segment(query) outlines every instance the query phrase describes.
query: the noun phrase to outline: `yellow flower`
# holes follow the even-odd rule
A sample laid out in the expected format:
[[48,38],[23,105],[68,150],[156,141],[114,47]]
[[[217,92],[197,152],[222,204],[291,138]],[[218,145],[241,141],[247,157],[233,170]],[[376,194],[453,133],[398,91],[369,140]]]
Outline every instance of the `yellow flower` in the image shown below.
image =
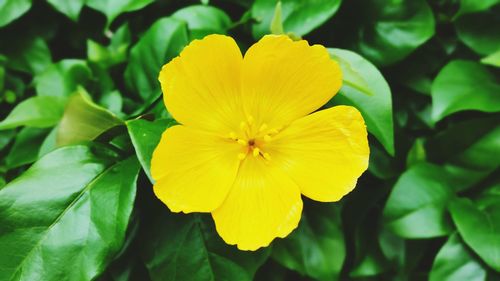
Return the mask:
[[254,250],[267,245],[276,237],[284,237],[297,227],[302,211],[301,194],[314,200],[325,202],[338,201],[355,187],[358,177],[367,169],[369,154],[366,127],[359,111],[350,106],[338,106],[312,113],[332,98],[341,87],[342,75],[338,64],[330,58],[326,49],[320,45],[311,46],[305,41],[294,42],[286,36],[268,35],[249,48],[244,57],[232,37],[220,35],[209,35],[203,39],[193,41],[172,61],[163,66],[159,77],[167,109],[181,125],[171,127],[165,131],[153,155],[151,166],[155,195],[174,212],[211,212],[217,231],[224,241],[243,250]]

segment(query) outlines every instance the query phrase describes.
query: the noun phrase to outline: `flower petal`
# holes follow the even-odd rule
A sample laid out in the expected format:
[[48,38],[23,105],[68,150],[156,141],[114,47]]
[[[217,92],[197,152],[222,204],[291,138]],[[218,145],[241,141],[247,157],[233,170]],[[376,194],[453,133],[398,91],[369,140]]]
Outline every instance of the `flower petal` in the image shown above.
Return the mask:
[[325,202],[338,201],[355,187],[357,180],[368,167],[369,155],[366,126],[362,117],[358,110],[349,106],[337,106],[317,112],[302,118],[294,122],[277,135],[272,141],[266,144],[264,148],[271,156],[273,164],[280,166],[298,185],[304,195],[314,200]]
[[243,161],[233,186],[228,196],[222,205],[212,213],[218,232],[225,242],[232,245],[236,244],[240,250],[254,250],[267,245],[276,237],[284,237],[297,227],[302,212],[302,202],[297,185],[286,175],[281,171],[266,164],[264,160],[257,157],[249,156]]
[[308,41],[292,41],[288,36],[266,35],[258,42],[248,49],[244,57],[242,75],[242,89],[245,108],[248,114],[261,123],[265,123],[274,128],[286,125],[297,119],[318,109],[334,96],[340,88],[342,83],[342,76],[340,68],[336,62],[331,59],[326,49],[320,45],[309,46]]
[[164,132],[160,141],[153,154],[151,165],[152,176],[155,181],[154,190],[157,197],[168,206],[172,212],[209,212],[219,207],[227,195],[236,176],[239,165],[238,153],[242,151],[242,146],[236,143],[228,141],[220,137],[184,126],[173,126]]
[[231,37],[220,35],[210,35],[200,40],[194,40],[183,50],[179,56],[163,66],[159,76],[166,107],[175,119],[182,124],[200,128],[206,130],[227,133],[237,130],[243,114],[241,102],[240,83],[242,56],[237,44]]

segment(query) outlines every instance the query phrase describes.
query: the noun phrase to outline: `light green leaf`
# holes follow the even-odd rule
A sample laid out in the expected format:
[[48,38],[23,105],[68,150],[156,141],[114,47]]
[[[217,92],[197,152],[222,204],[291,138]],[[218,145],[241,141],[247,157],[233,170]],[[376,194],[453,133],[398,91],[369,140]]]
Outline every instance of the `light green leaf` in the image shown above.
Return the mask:
[[0,122],[0,130],[3,130],[23,126],[36,127],[41,128],[50,127],[58,123],[63,113],[65,101],[57,97],[47,96],[37,96],[29,98],[18,104],[2,122]]
[[270,30],[271,34],[277,34],[275,35],[285,34],[284,28],[283,25],[282,14],[281,1],[277,1],[275,8],[275,9],[271,22],[270,26]]
[[144,229],[144,235],[141,239],[149,242],[143,246],[142,257],[145,262],[152,280],[171,281],[169,280],[190,281],[236,280],[241,281],[252,280],[256,270],[267,259],[269,251],[265,249],[254,252],[246,252],[228,247],[216,233],[211,219],[206,223],[199,215],[171,214],[164,207],[160,216]]
[[455,16],[455,18],[465,14],[483,11],[486,10],[495,5],[500,4],[500,1],[498,0],[460,0],[460,6],[459,10]]
[[434,261],[430,274],[429,281],[454,281],[458,280],[477,281],[486,281],[486,271],[482,266],[463,244],[458,234],[452,234],[448,239],[448,240],[439,251]]
[[[302,0],[281,0],[281,17],[283,24],[284,30],[287,34],[289,32],[299,36],[303,36],[318,27],[334,15],[341,3],[341,0],[318,0],[314,1]],[[256,0],[251,7],[252,16],[258,21],[252,25],[252,35],[257,39],[269,33],[272,19],[275,11],[277,1],[260,0]]]
[[498,239],[500,231],[500,199],[495,203],[480,210],[474,203],[467,199],[457,199],[452,201],[449,207],[453,220],[457,227],[459,232],[466,244],[470,246],[472,250],[480,256],[484,262],[497,271],[500,271],[500,239]]
[[0,190],[0,248],[0,281],[25,280],[92,280],[103,271],[117,253],[123,243],[135,197],[137,176],[139,166],[135,157],[119,162],[104,148],[80,145],[65,147],[50,153],[43,157],[21,176]]
[[368,61],[359,55],[353,52],[341,49],[335,49],[328,49],[332,58],[338,61],[342,69],[344,76],[344,85],[339,94],[332,99],[333,103],[343,104],[355,106],[362,114],[368,127],[368,131],[374,135],[391,155],[394,155],[394,135],[391,91],[386,81],[378,69]]
[[49,132],[47,129],[31,128],[27,127],[22,129],[17,135],[14,144],[5,158],[5,163],[8,169],[12,169],[23,165],[31,163],[37,160],[40,148],[42,144]]
[[358,50],[371,61],[378,65],[388,65],[396,62],[406,57],[418,47],[431,38],[435,32],[435,22],[432,10],[425,0],[402,0],[398,1],[386,0],[367,1],[357,1],[356,4],[361,6],[369,13],[365,17],[365,21],[357,31],[357,38],[354,45],[355,49]]
[[79,15],[84,5],[87,0],[73,0],[69,1],[65,0],[47,0],[47,2],[51,4],[53,8],[65,15],[72,20],[76,22],[78,21]]
[[103,46],[96,42],[91,40],[87,40],[87,56],[90,61],[102,64],[104,67],[108,67],[127,61],[127,53],[131,40],[131,36],[128,24],[124,24],[115,32],[111,38],[111,43],[107,46]]
[[104,132],[116,126],[124,125],[124,122],[108,110],[94,103],[86,92],[81,88],[77,93],[72,96],[69,100],[58,128],[57,135],[57,145],[62,146],[79,142],[92,140]]
[[465,110],[477,110],[487,112],[496,112],[500,111],[500,85],[496,80],[495,76],[484,66],[476,62],[461,60],[452,60],[439,72],[432,85],[431,91],[432,97],[432,118],[436,122],[453,113]]
[[170,127],[177,123],[172,119],[162,119],[152,122],[141,119],[137,119],[135,120],[127,121],[126,124],[131,140],[138,158],[146,174],[152,183],[153,181],[150,171],[150,165],[153,152],[159,142],[164,131],[169,127]]
[[23,37],[1,46],[0,52],[8,56],[7,66],[8,68],[32,74],[38,74],[47,68],[52,62],[51,53],[45,41],[40,37],[25,38]]
[[76,91],[78,85],[84,85],[89,82],[92,75],[92,73],[86,61],[74,59],[65,59],[67,60],[62,60],[57,63],[50,66],[41,73],[35,77],[34,81],[37,93],[40,96],[47,96],[68,97]]
[[402,174],[394,186],[385,206],[383,213],[386,226],[399,236],[407,238],[428,238],[442,236],[449,234],[452,228],[446,213],[446,206],[448,202],[453,196],[452,188],[449,185],[450,181],[439,166],[423,162],[415,165]]
[[210,34],[226,34],[232,23],[231,19],[224,11],[214,7],[203,5],[195,5],[193,6],[189,6],[176,11],[171,17],[177,19],[186,23],[189,31],[190,40],[196,39],[200,39]]
[[132,47],[129,62],[125,71],[125,81],[130,89],[144,100],[151,100],[158,96],[160,92],[158,77],[162,65],[166,63],[179,54],[188,41],[186,26],[184,22],[171,18],[166,17],[156,21],[141,38],[137,44]]
[[346,252],[340,217],[340,210],[335,204],[308,206],[307,211],[302,218],[299,227],[289,236],[285,239],[274,242],[272,256],[277,262],[290,269],[318,280],[335,280],[338,278],[344,262]]
[[481,63],[494,66],[496,67],[500,67],[500,49],[495,52],[481,59]]
[[108,27],[113,21],[117,17],[121,14],[134,11],[141,9],[150,4],[154,2],[154,0],[86,0],[86,5],[96,10],[102,12],[106,16],[107,20]]
[[4,26],[21,16],[29,10],[32,4],[32,0],[4,0],[0,2],[0,27]]
[[500,25],[500,17],[498,16],[498,12],[492,11],[488,12],[465,15],[461,17],[455,22],[458,38],[466,45],[477,53],[483,55],[488,55],[498,50],[500,43],[500,36],[498,36],[498,28]]

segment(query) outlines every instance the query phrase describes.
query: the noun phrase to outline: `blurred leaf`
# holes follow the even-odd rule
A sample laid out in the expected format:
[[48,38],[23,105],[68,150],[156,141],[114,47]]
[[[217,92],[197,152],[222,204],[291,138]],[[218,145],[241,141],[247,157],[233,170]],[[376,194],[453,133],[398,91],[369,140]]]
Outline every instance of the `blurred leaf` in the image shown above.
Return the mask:
[[107,46],[103,46],[96,42],[91,40],[87,40],[87,56],[90,61],[102,64],[104,67],[108,67],[127,61],[127,52],[131,42],[131,36],[128,24],[124,24],[114,33],[111,39],[111,43]]
[[74,59],[66,59],[58,62],[58,63],[51,65],[41,73],[35,77],[34,81],[37,93],[40,96],[47,96],[68,97],[76,91],[78,85],[85,85],[90,80],[92,73],[86,62],[87,61]]
[[[302,0],[281,0],[282,22],[286,33],[290,32],[298,36],[302,36],[310,32],[321,25],[335,14],[341,4],[341,0],[318,0],[314,1]],[[252,25],[252,33],[255,39],[258,39],[265,35],[270,33],[271,22],[275,11],[277,1],[261,0],[256,0],[251,7],[252,16],[258,21]]]
[[460,234],[467,245],[483,259],[483,261],[497,271],[500,271],[500,240],[498,235],[500,232],[500,197],[497,202],[483,209],[479,209],[474,203],[467,199],[457,199],[452,201],[449,207],[451,214]]
[[78,21],[79,15],[84,5],[88,0],[73,0],[69,1],[65,0],[47,0],[47,2],[51,4],[53,8],[65,15],[72,20],[76,22]]
[[80,145],[61,148],[43,157],[21,176],[0,190],[0,223],[2,227],[0,231],[0,265],[0,275],[2,280],[91,280],[102,272],[122,245],[135,198],[138,164],[134,158],[114,163],[116,159],[110,158],[109,153],[102,148]]
[[323,204],[321,205],[308,206],[305,213],[302,217],[299,227],[289,236],[285,239],[274,242],[272,256],[277,262],[288,268],[318,280],[337,280],[344,262],[346,251],[344,242],[344,238],[341,226],[340,211],[337,205],[331,204]]
[[498,34],[498,28],[500,25],[500,16],[498,12],[492,11],[489,12],[465,15],[461,17],[455,22],[458,38],[467,46],[479,54],[484,55],[488,55],[497,51],[500,45],[500,37]]
[[432,37],[435,32],[435,22],[433,12],[425,0],[378,0],[366,2],[357,2],[367,14],[364,17],[365,22],[358,31],[354,48],[358,50],[371,61],[377,65],[388,65],[396,62],[404,58]]
[[124,122],[109,111],[99,106],[92,101],[89,95],[81,88],[77,93],[72,96],[69,100],[58,128],[57,135],[57,145],[62,146],[79,142],[92,140],[101,134],[113,127],[121,125],[124,125]]
[[231,18],[222,10],[211,6],[201,5],[196,5],[183,8],[170,15],[172,18],[177,19],[186,23],[189,31],[189,36],[190,40],[196,39],[200,39],[210,34],[226,34],[232,23]]
[[0,130],[0,151],[4,149],[11,141],[16,135],[17,131],[13,129],[11,130]]
[[285,34],[284,28],[283,25],[282,14],[281,1],[277,1],[272,19],[270,25],[270,30],[271,34],[277,34],[275,35]]
[[96,10],[102,12],[106,16],[107,20],[108,27],[113,21],[117,17],[121,14],[134,11],[141,9],[146,6],[155,1],[153,0],[86,0],[86,5]]
[[0,47],[0,52],[1,52],[8,56],[7,66],[8,68],[32,74],[38,74],[48,67],[52,62],[51,53],[45,41],[40,37],[20,37]]
[[414,239],[415,238],[428,238],[442,236],[449,234],[452,228],[446,213],[446,206],[449,200],[453,197],[452,188],[450,185],[450,181],[439,166],[423,162],[415,165],[403,173],[396,183],[388,199],[383,212],[385,223],[393,232],[402,237]]
[[255,252],[249,252],[239,251],[235,248],[229,248],[216,234],[214,229],[210,229],[205,226],[198,215],[173,214],[164,209],[161,215],[144,230],[144,241],[149,241],[143,248],[142,255],[152,279],[165,281],[170,280],[194,281],[213,280],[252,280],[254,272],[246,270],[250,268],[258,268],[267,258],[268,252],[265,248]]
[[417,138],[408,152],[406,163],[407,167],[409,167],[420,162],[422,162],[426,160],[426,150],[425,152],[424,142],[422,138]]
[[31,163],[37,160],[40,148],[49,131],[47,129],[29,128],[23,128],[17,135],[14,144],[5,158],[5,162],[8,169],[15,168],[27,164]]
[[164,131],[169,127],[173,126],[176,122],[172,119],[162,119],[151,122],[141,119],[137,119],[135,120],[127,121],[126,124],[131,139],[134,146],[137,157],[150,181],[153,182],[150,172],[150,165],[153,152],[159,142]]
[[29,10],[32,4],[32,0],[4,0],[0,2],[0,27],[4,26],[8,24],[25,13]]
[[429,281],[454,281],[458,280],[477,281],[486,281],[486,271],[482,266],[462,243],[462,241],[456,233],[450,236],[447,241],[439,251],[434,261],[430,274]]
[[125,71],[125,81],[131,90],[145,100],[153,99],[160,94],[160,89],[158,80],[158,76],[162,65],[166,63],[179,54],[188,41],[186,26],[183,22],[175,19],[166,17],[158,20],[153,24],[141,38],[137,44],[132,47],[128,65]]
[[486,10],[495,5],[500,4],[500,0],[479,0],[481,1],[475,0],[460,0],[460,6],[459,10],[455,16],[456,17],[458,17],[465,14],[483,11]]
[[329,50],[331,56],[339,62],[345,76],[344,79],[345,84],[338,95],[334,97],[332,101],[336,103],[355,106],[362,114],[368,127],[368,131],[374,135],[382,144],[389,154],[394,155],[394,133],[392,113],[392,101],[390,88],[383,76],[375,66],[365,59],[356,53],[341,49],[335,49],[333,48]]
[[449,115],[456,112],[466,110],[477,110],[487,112],[496,112],[500,111],[500,85],[496,80],[495,76],[484,66],[476,62],[461,60],[455,60],[450,62],[439,72],[432,85],[432,103],[433,105],[432,116],[435,122],[436,122]]
[[47,96],[37,96],[29,98],[18,104],[2,122],[0,122],[0,130],[3,130],[23,126],[36,127],[41,128],[50,127],[58,123],[63,113],[65,101],[57,97]]
[[481,63],[494,66],[496,67],[500,67],[500,49],[495,52],[481,59]]

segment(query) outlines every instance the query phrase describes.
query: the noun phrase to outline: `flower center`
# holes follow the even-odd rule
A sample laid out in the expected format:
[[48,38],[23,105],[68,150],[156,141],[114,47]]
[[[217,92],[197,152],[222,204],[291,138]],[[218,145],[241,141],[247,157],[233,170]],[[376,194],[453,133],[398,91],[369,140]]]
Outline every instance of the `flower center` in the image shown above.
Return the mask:
[[265,143],[272,141],[274,135],[275,135],[279,132],[278,129],[268,129],[268,125],[265,123],[260,124],[262,125],[255,124],[252,116],[248,116],[246,121],[242,121],[240,124],[240,131],[237,133],[232,131],[229,135],[229,139],[236,142],[244,147],[243,152],[239,153],[237,157],[241,160],[243,160],[250,154],[256,157],[260,157],[266,160],[271,160],[270,154],[266,152],[262,149]]

